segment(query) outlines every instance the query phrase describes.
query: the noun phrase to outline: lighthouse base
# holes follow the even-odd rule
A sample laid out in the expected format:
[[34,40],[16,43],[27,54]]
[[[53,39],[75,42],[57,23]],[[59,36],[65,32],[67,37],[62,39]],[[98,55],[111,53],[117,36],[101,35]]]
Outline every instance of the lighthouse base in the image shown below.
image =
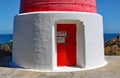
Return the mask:
[[104,58],[103,31],[103,27],[102,18],[103,17],[98,14],[93,13],[75,12],[39,12],[35,13],[27,13],[21,14],[15,17],[14,31],[13,46],[13,51],[12,60],[17,66],[29,69],[40,70],[55,70],[61,67],[67,66],[74,67],[85,68],[83,69],[95,68],[100,67],[106,65],[106,62]]
[[11,61],[10,60],[9,65],[14,68],[19,68],[21,70],[31,71],[42,72],[73,72],[82,71],[96,69],[102,67],[108,64],[107,63],[106,61],[103,65],[100,65],[96,67],[88,67],[90,68],[86,67],[88,68],[83,68],[75,66],[68,66],[64,67],[66,66],[58,67],[55,69],[51,69],[53,70],[49,69],[45,70],[47,69],[26,69],[22,67],[22,68],[17,66]]

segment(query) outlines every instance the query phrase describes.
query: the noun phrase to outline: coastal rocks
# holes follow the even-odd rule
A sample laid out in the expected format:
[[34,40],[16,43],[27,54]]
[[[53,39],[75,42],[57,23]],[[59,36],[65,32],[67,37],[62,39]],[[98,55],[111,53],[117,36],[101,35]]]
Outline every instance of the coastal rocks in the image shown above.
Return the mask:
[[7,44],[0,44],[0,57],[6,56],[7,55],[11,55],[12,53],[12,49],[13,41],[11,39],[10,42]]
[[120,57],[120,33],[116,38],[112,38],[112,39],[106,42],[105,43],[104,47],[105,53],[105,55],[119,55]]

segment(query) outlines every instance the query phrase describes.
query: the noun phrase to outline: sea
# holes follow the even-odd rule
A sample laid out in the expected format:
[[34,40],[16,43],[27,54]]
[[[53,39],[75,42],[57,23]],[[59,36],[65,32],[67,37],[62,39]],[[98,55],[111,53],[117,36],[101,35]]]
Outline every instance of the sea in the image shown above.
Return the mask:
[[10,40],[13,40],[13,34],[0,34],[0,44],[5,44],[9,43]]
[[[9,43],[10,40],[13,40],[13,34],[0,34],[0,44],[4,44]],[[107,41],[113,38],[116,38],[119,33],[104,33],[104,41]]]
[[117,37],[120,33],[104,33],[104,40],[105,42],[112,39],[113,38],[117,38]]

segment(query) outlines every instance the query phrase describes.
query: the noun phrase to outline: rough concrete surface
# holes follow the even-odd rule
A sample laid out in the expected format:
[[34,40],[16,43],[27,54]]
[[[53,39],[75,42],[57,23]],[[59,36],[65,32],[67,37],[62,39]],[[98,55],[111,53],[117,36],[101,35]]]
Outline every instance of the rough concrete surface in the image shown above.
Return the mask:
[[[96,13],[92,13],[74,12],[32,12],[30,13],[26,13],[20,14],[15,17],[14,30],[13,44],[12,59],[13,63],[20,67],[31,69],[38,69],[43,70],[41,69],[47,70],[56,69],[57,67],[57,52],[56,54],[57,48],[57,39],[56,35],[57,24],[76,24],[77,31],[80,37],[76,36],[76,51],[77,57],[76,55],[76,60],[80,60],[75,62],[77,63],[76,64],[81,67],[90,68],[92,68],[105,65],[106,63],[105,58],[104,60],[104,55],[103,32],[103,23],[102,16]],[[78,26],[82,26],[82,29],[78,28]],[[81,40],[79,41],[77,41],[77,40]],[[79,55],[79,59],[78,57]]]
[[[108,63],[108,65],[104,67],[96,69],[83,71],[71,72],[41,72],[29,71],[21,70],[17,68],[11,68],[7,66],[6,68],[6,63],[7,65],[9,60],[11,58],[9,57],[4,58],[7,60],[1,60],[0,58],[0,67],[1,65],[0,70],[0,78],[120,78],[120,56],[106,56],[106,59]],[[3,63],[1,62],[7,62],[5,63],[1,64]]]

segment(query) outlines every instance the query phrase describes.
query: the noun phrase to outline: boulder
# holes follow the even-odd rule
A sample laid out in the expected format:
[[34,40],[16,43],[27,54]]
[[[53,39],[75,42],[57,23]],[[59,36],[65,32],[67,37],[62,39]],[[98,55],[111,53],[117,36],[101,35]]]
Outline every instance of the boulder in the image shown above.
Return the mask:
[[13,43],[11,39],[10,42],[7,44],[0,44],[0,57],[10,55],[12,54],[12,47]]
[[106,42],[105,43],[104,45],[105,55],[120,55],[120,33],[119,36],[118,34],[116,38],[112,38],[112,39]]

